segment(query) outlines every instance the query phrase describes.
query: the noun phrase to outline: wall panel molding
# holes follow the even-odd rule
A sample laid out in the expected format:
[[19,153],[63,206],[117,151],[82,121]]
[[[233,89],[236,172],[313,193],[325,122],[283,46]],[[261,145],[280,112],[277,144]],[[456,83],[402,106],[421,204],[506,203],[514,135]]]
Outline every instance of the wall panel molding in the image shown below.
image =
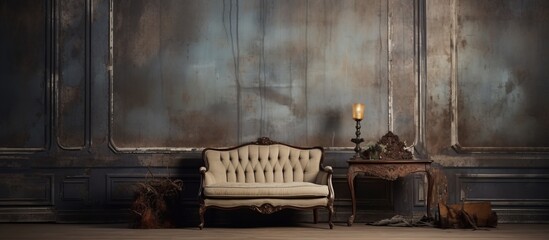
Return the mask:
[[[249,63],[242,63],[242,78],[238,87],[238,115],[236,119],[247,123],[245,124],[238,122],[237,134],[231,134],[236,138],[229,140],[240,142],[245,141],[258,133],[272,135],[283,134],[282,138],[289,138],[296,142],[320,142],[329,149],[338,150],[346,150],[353,149],[348,141],[342,142],[340,134],[341,129],[339,125],[353,127],[353,121],[344,121],[343,112],[347,116],[347,108],[340,108],[341,105],[358,101],[365,101],[369,104],[367,108],[370,112],[367,116],[369,125],[364,127],[366,138],[376,140],[388,131],[402,130],[403,138],[420,153],[425,154],[424,139],[424,117],[421,118],[425,103],[422,99],[425,97],[425,91],[414,91],[425,84],[425,72],[419,73],[420,65],[424,68],[425,48],[424,34],[425,12],[425,0],[411,0],[406,2],[395,1],[379,2],[374,8],[364,7],[370,2],[361,0],[356,3],[349,1],[338,2],[336,8],[330,10],[333,14],[315,14],[319,8],[323,5],[313,1],[303,6],[297,3],[296,10],[303,10],[306,14],[299,14],[286,17],[281,17],[279,12],[286,8],[285,4],[274,4],[273,9],[266,9],[262,4],[245,7],[249,9],[258,8],[259,14],[267,14],[270,18],[262,21],[273,21],[272,25],[263,23],[262,27],[275,32],[279,31],[276,26],[287,23],[289,17],[298,24],[291,25],[297,28],[304,28],[304,31],[297,31],[284,34],[284,41],[297,42],[306,46],[288,51],[276,50],[277,54],[268,55],[278,56],[282,52],[306,51],[307,60],[290,58],[293,66],[288,76],[284,75],[287,68],[278,66],[281,62],[262,56],[259,66],[259,82],[252,82],[243,78],[250,69]],[[171,89],[180,89],[184,92],[186,86],[197,81],[195,78],[205,77],[198,71],[192,78],[186,79],[173,72],[169,67],[174,64],[161,60],[168,57],[178,59],[182,56],[168,55],[160,44],[158,49],[148,49],[146,54],[142,50],[134,60],[138,58],[146,62],[152,61],[152,64],[160,64],[158,68],[162,69],[170,74],[160,71],[160,77],[166,77],[164,80],[160,79],[156,82],[157,86],[145,80],[146,84],[152,84],[147,92],[135,97],[143,99],[135,102],[121,103],[120,99],[130,99],[123,96],[124,92],[114,90],[120,89],[121,76],[128,78],[129,74],[115,64],[121,60],[116,58],[119,54],[131,54],[131,47],[119,53],[121,47],[118,43],[123,36],[117,32],[126,27],[120,22],[116,22],[115,16],[119,15],[121,10],[113,8],[123,5],[121,0],[110,0],[109,16],[110,20],[109,41],[110,54],[109,69],[109,145],[112,151],[118,153],[165,153],[195,151],[199,151],[204,147],[199,143],[181,143],[188,140],[174,140],[180,138],[168,131],[182,132],[181,129],[193,124],[199,129],[203,128],[204,123],[212,119],[204,119],[197,123],[194,116],[185,117],[181,115],[198,106],[178,100],[177,104],[170,102],[173,98],[179,98],[179,93],[169,96]],[[379,63],[357,66],[358,62],[370,63],[370,59],[362,59],[369,54],[357,56],[351,51],[342,56],[340,51],[335,51],[336,46],[333,40],[317,40],[321,38],[331,39],[337,36],[317,28],[317,22],[326,17],[323,21],[333,20],[334,24],[341,25],[338,31],[347,31],[348,27],[341,22],[364,20],[364,16],[356,17],[348,17],[354,14],[356,10],[349,6],[363,7],[365,11],[373,11],[378,15],[373,23],[368,24],[372,31],[361,30],[357,33],[355,29],[353,34],[363,34],[366,42],[372,42],[380,45],[371,51],[379,55]],[[314,62],[310,59],[325,59],[324,67],[338,57],[349,59],[357,59],[357,61],[347,61],[345,68],[355,68],[346,70],[347,79],[355,96],[351,97],[337,98],[342,104],[336,103],[337,109],[316,103],[316,91],[323,90],[317,87],[332,84],[331,76],[341,69],[337,67],[330,71],[322,70],[320,63]],[[170,41],[180,40],[176,38],[179,33],[167,32],[161,32],[154,26],[154,22],[163,17],[162,21],[169,22],[174,20],[167,14],[159,14],[154,11],[149,12],[140,10],[135,13],[150,17],[150,21],[142,21],[144,29],[153,29],[155,34],[174,35]],[[192,139],[199,135],[217,135],[214,140],[225,138],[227,127],[218,128],[216,120],[209,125],[214,130],[206,129],[200,130],[200,134],[190,133]],[[240,11],[240,22],[235,20],[235,10],[229,18],[236,24],[245,24],[249,29],[254,27],[244,20],[250,17],[248,12]],[[147,116],[140,121],[152,123],[148,126],[143,128],[137,127],[131,128],[127,126],[140,124],[133,116],[140,112]],[[240,46],[248,46],[245,41],[254,37],[245,32],[246,28],[240,28]],[[283,91],[286,77],[291,78],[292,93],[287,97]],[[224,87],[224,92],[231,92],[233,85],[224,86],[232,79],[220,79],[215,83]],[[275,40],[262,36],[264,47],[279,47]],[[370,49],[370,44],[358,43],[342,36],[337,37],[356,45],[361,49]],[[143,37],[144,39],[135,42],[142,44],[157,41],[164,43],[169,41],[163,41],[161,36],[155,36],[161,40]],[[234,126],[233,114],[224,114],[223,119],[225,125]],[[203,8],[216,9],[214,3],[204,5],[194,4],[188,7],[203,10]],[[330,130],[334,136],[330,137],[325,134],[317,134],[317,128],[335,128]],[[196,26],[187,24],[180,27],[190,34],[199,34],[194,33]],[[217,98],[226,98],[218,93],[211,95],[218,97],[205,98],[202,102],[215,102]],[[193,88],[193,97],[196,92],[204,91],[202,84],[207,83],[197,83]],[[150,2],[152,8],[167,11],[163,4]],[[166,129],[159,129],[153,133],[152,129],[161,122],[165,122]],[[284,134],[276,128],[286,126],[290,129],[295,129]],[[336,96],[339,91],[339,84],[335,84],[336,89],[326,87],[335,92],[329,96]],[[204,17],[188,20],[189,24],[199,23]],[[281,114],[298,114],[300,118],[288,117],[280,117]],[[196,51],[187,43],[187,58],[193,54],[188,51]],[[254,49],[240,50],[254,56]],[[225,59],[224,53],[218,53],[217,59]],[[178,83],[167,77],[177,77],[181,79]],[[178,49],[183,46],[173,44],[168,47]],[[236,59],[230,58],[230,61],[245,62],[244,59]],[[336,16],[344,16],[350,20],[339,20]],[[370,86],[379,87],[380,91],[373,91]],[[298,84],[301,78],[305,78],[305,83]],[[325,48],[329,50],[318,52],[318,48]],[[167,113],[162,108],[174,109]],[[234,29],[225,29],[235,35]],[[268,54],[274,50],[265,51],[260,54]],[[302,32],[306,32],[305,39],[301,37]],[[143,74],[158,74],[147,71]],[[305,91],[294,90],[306,87]],[[219,141],[223,144],[234,145],[223,141]],[[144,7],[136,3],[135,8]],[[364,75],[375,75],[375,77],[364,77]],[[308,136],[297,136],[303,132]],[[214,30],[218,27],[209,23]],[[138,78],[144,75],[140,74],[132,78]],[[227,65],[219,62],[216,66]],[[162,92],[161,97],[157,96],[157,92]],[[401,99],[403,94],[406,94],[406,99]],[[212,113],[210,117],[215,118],[216,114]],[[279,76],[272,72],[281,72]],[[220,105],[219,109],[228,109]],[[205,36],[197,35],[197,39]],[[264,80],[268,76],[273,79]],[[303,98],[303,94],[311,95]],[[379,38],[375,41],[369,38]],[[202,55],[198,60],[204,60]],[[304,64],[304,69],[298,68]],[[227,74],[232,74],[232,68]],[[215,88],[208,90],[216,92]],[[175,124],[176,119],[181,124]],[[233,42],[230,47],[238,43]],[[323,76],[316,76],[323,72]],[[320,84],[323,80],[327,84]],[[375,32],[381,36],[376,37]],[[137,134],[141,136],[130,137]],[[162,84],[167,84],[161,89]],[[231,6],[235,9],[239,6]],[[228,19],[222,19],[227,23]],[[315,132],[312,136],[309,132]],[[133,139],[142,139],[138,141]]]
[[68,176],[63,179],[61,186],[61,200],[66,201],[82,201],[84,202],[90,200],[90,180],[89,176]]
[[0,174],[0,206],[50,206],[55,204],[54,199],[54,174]]
[[[546,88],[544,75],[539,74],[540,63],[536,55],[548,49],[532,43],[535,39],[547,36],[541,33],[531,35],[539,29],[546,29],[549,24],[544,18],[538,19],[541,15],[537,12],[547,11],[547,7],[536,6],[533,0],[520,6],[514,6],[509,2],[495,6],[490,3],[466,0],[451,0],[450,7],[452,17],[451,48],[451,97],[450,111],[452,115],[451,122],[451,146],[458,154],[480,154],[484,153],[509,154],[517,154],[526,153],[548,155],[549,149],[545,135],[547,112],[532,106],[545,106],[546,101],[541,90]],[[497,37],[501,35],[516,36],[511,38]],[[514,11],[521,11],[519,15],[511,13]],[[488,16],[483,9],[490,9]],[[485,35],[475,33],[477,32],[490,33]],[[467,114],[465,119],[460,119],[463,114]],[[463,138],[473,143],[464,143]],[[492,19],[485,22],[481,19]],[[476,142],[483,143],[476,146]]]
[[88,146],[90,141],[90,121],[91,101],[90,97],[91,85],[91,4],[91,0],[69,1],[64,1],[60,0],[55,8],[56,20],[56,69],[54,89],[55,95],[55,120],[57,145],[62,149],[67,150],[81,150]]
[[498,222],[505,223],[547,223],[549,218],[549,193],[546,189],[549,184],[549,174],[525,174],[491,173],[473,174],[473,173],[454,174],[456,188],[454,191],[453,202],[470,201],[486,201],[491,203],[493,210],[498,214]]
[[[422,69],[425,65],[424,33],[425,29],[424,25],[425,21],[425,0],[415,0],[413,1],[388,1],[387,27],[388,27],[387,49],[388,55],[387,66],[388,92],[388,131],[392,131],[399,136],[401,140],[406,141],[420,153],[424,154],[424,120],[423,113],[425,108],[424,103],[425,93],[424,89],[425,77]],[[406,24],[406,22],[413,22],[413,24]],[[409,90],[414,88],[414,92]]]
[[545,191],[549,182],[549,174],[456,174],[456,202],[465,201],[490,201],[495,208],[505,208],[507,207],[516,208],[528,207],[533,208],[545,208],[549,207],[549,192]]
[[426,199],[427,195],[427,187],[425,183],[426,178],[425,174],[413,174],[413,193],[414,207],[426,207],[426,203],[427,203]]
[[39,222],[56,222],[57,218],[57,212],[54,207],[6,207],[0,206],[0,222],[12,223],[15,222],[27,223],[30,222],[34,223]]
[[[0,155],[21,154],[30,154],[47,151],[50,147],[51,129],[51,105],[53,48],[52,33],[54,26],[54,12],[51,1],[42,1],[38,3],[18,1],[5,2],[5,7],[12,11],[5,11],[5,14],[0,15],[0,29],[3,39],[0,43],[5,46],[0,67],[3,85],[0,91],[0,109],[2,113],[0,120]],[[35,18],[25,18],[31,15]]]

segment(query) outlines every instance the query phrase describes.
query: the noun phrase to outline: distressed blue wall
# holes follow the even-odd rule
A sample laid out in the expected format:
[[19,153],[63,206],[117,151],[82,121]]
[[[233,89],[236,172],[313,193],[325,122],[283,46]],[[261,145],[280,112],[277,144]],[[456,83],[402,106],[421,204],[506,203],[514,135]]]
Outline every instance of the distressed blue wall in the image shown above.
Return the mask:
[[388,131],[387,86],[387,2],[380,1],[177,1],[113,1],[113,131],[112,140],[117,148],[145,147],[187,147],[224,146],[252,141],[259,135],[271,136],[282,141],[303,145],[321,145],[329,147],[347,147],[352,145],[349,140],[354,131],[349,108],[354,101],[367,104],[363,136],[370,141],[376,139]]
[[[475,147],[481,146],[490,147],[547,147],[547,135],[549,131],[549,114],[541,109],[548,109],[549,99],[546,95],[549,88],[549,72],[544,68],[549,64],[548,51],[544,40],[549,34],[548,16],[549,4],[543,1],[508,1],[504,2],[490,1],[480,5],[473,1],[460,1],[458,5],[458,20],[456,45],[458,54],[457,63],[459,129],[459,142],[462,146]],[[481,121],[488,118],[491,121]]]
[[[345,222],[350,213],[350,199],[346,177],[347,160],[352,154],[354,127],[350,107],[355,101],[367,104],[362,134],[366,141],[375,141],[390,129],[442,169],[447,181],[438,182],[437,200],[448,194],[448,201],[485,200],[492,202],[504,222],[549,222],[549,203],[546,192],[549,176],[548,104],[547,57],[549,49],[543,42],[549,38],[549,2],[541,0],[509,1],[429,0],[297,0],[291,1],[271,0],[149,1],[130,0],[24,1],[8,0],[0,3],[0,174],[0,221],[123,221],[132,198],[132,186],[145,178],[149,169],[158,176],[174,176],[184,180],[183,213],[190,225],[197,223],[198,168],[201,164],[200,148],[207,146],[231,146],[263,136],[295,145],[319,145],[327,148],[326,164],[335,168],[336,220]],[[390,216],[395,212],[423,212],[422,176],[412,176],[403,180],[388,182],[366,177],[357,178],[359,211],[357,222]],[[215,213],[209,218],[230,220],[232,215]],[[294,220],[310,221],[310,216],[292,215]]]

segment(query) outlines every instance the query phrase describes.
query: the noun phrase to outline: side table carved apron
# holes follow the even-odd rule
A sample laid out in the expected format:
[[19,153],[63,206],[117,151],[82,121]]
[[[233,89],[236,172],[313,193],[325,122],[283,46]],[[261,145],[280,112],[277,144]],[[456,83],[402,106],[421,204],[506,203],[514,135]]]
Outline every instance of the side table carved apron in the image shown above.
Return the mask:
[[431,218],[430,205],[431,199],[431,195],[433,184],[431,175],[429,171],[431,162],[430,160],[378,160],[352,159],[347,161],[349,165],[348,172],[348,182],[351,194],[352,202],[352,214],[349,218],[347,223],[349,227],[353,224],[356,213],[356,203],[354,185],[354,179],[358,173],[364,173],[369,176],[377,177],[383,179],[393,181],[400,177],[404,177],[412,173],[423,172],[426,174],[428,183],[427,200],[426,209],[427,207],[427,217]]

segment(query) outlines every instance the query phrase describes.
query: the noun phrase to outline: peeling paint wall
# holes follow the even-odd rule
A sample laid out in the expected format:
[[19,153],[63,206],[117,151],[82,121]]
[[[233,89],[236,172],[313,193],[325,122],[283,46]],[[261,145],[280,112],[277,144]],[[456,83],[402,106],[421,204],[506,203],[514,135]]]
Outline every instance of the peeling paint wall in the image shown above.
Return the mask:
[[[444,193],[439,197],[451,202],[472,201],[490,201],[497,212],[500,221],[510,221],[516,209],[522,209],[514,222],[520,222],[539,213],[546,214],[547,203],[540,187],[546,183],[549,176],[548,159],[547,155],[549,143],[547,136],[549,132],[547,105],[549,105],[547,73],[546,67],[549,48],[544,43],[549,37],[549,2],[533,0],[517,1],[481,1],[457,0],[435,1],[428,0],[426,4],[427,10],[427,43],[426,146],[431,159],[442,166],[448,180],[447,199]],[[548,217],[540,217],[538,221],[546,222]]]
[[[363,133],[364,138],[373,141],[388,131],[387,88],[387,14],[388,6],[386,1],[365,1],[113,1],[113,110],[112,143],[119,148],[228,146],[251,141],[260,136],[267,136],[294,144],[319,145],[330,147],[348,147],[354,131],[350,111],[351,103],[362,102],[367,105]],[[408,27],[412,28],[413,22],[398,22]],[[406,116],[410,127],[413,123],[413,116]],[[395,59],[406,53],[395,52]]]
[[[10,0],[0,2],[0,188],[0,210],[9,209],[6,219],[40,220],[108,218],[112,214],[123,214],[132,197],[130,187],[145,178],[149,170],[160,176],[175,176],[185,181],[182,203],[190,210],[189,221],[194,221],[201,147],[232,146],[263,136],[294,145],[319,145],[327,148],[325,162],[333,167],[338,221],[345,221],[350,212],[346,159],[351,158],[355,128],[350,109],[353,102],[365,102],[366,112],[361,131],[366,141],[376,141],[390,129],[407,143],[421,149],[448,181],[436,189],[451,202],[490,200],[504,221],[547,221],[549,214],[546,192],[549,176],[549,145],[547,61],[549,49],[544,43],[549,37],[549,2],[541,0],[474,1],[466,0],[214,0],[205,1],[149,0],[102,0],[56,1]],[[365,177],[358,177],[359,219],[365,222],[371,209],[423,211],[423,177],[411,176],[395,184]]]
[[479,4],[474,1],[458,1],[456,8],[457,20],[456,33],[457,63],[457,84],[458,140],[460,145],[470,147],[548,147],[549,121],[549,99],[547,95],[549,88],[549,72],[546,68],[549,64],[549,49],[546,45],[546,41],[549,37],[549,3],[545,1],[489,1]]
[[479,1],[454,0],[427,2],[429,23],[433,23],[428,27],[429,107],[427,114],[430,123],[436,131],[429,131],[431,151],[433,155],[443,152],[451,145],[456,145],[465,150],[478,152],[489,151],[505,152],[536,151],[547,151],[549,143],[546,137],[549,131],[547,107],[549,100],[546,93],[549,88],[548,74],[544,67],[549,63],[546,57],[549,52],[549,48],[543,43],[549,36],[549,22],[548,18],[549,4],[545,1]]
[[427,151],[431,154],[438,154],[448,148],[452,145],[452,96],[451,81],[453,76],[452,69],[453,54],[452,50],[453,22],[453,0],[448,0],[444,1],[427,1],[426,7],[427,17],[427,41],[427,78],[426,87],[428,90],[426,94],[427,109],[425,113],[426,123],[426,133]]

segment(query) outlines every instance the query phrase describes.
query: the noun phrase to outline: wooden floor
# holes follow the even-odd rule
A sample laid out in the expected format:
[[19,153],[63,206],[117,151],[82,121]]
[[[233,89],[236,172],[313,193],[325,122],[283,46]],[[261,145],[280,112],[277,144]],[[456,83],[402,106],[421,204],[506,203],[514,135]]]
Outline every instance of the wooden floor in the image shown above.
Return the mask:
[[332,240],[355,239],[452,239],[517,239],[521,240],[532,239],[549,239],[549,224],[501,224],[496,228],[486,230],[442,229],[426,227],[402,227],[370,226],[356,222],[351,228],[341,224],[335,226],[333,230],[328,229],[327,224],[305,224],[297,226],[273,227],[211,227],[200,230],[195,228],[159,229],[146,230],[140,229],[131,229],[122,224],[35,224],[23,223],[19,224],[11,223],[9,224],[0,224],[0,239],[6,240],[25,239],[144,239],[203,239],[207,240],[230,239],[266,239],[270,240],[281,239],[328,239]]

